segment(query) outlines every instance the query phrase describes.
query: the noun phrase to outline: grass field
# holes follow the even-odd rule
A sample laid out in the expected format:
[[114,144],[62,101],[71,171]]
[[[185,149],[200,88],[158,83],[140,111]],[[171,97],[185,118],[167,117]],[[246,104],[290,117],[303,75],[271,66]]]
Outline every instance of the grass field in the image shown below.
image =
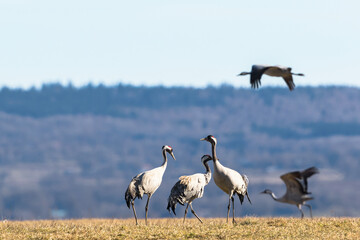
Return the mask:
[[184,225],[181,219],[150,219],[148,227],[144,224],[144,220],[140,220],[139,226],[136,226],[133,219],[93,219],[71,220],[53,220],[31,221],[6,221],[0,222],[0,239],[328,239],[360,239],[360,218],[319,218],[309,219],[287,218],[264,218],[246,217],[237,219],[237,224],[226,224],[226,219],[203,219],[204,224],[199,223],[197,219],[188,219]]

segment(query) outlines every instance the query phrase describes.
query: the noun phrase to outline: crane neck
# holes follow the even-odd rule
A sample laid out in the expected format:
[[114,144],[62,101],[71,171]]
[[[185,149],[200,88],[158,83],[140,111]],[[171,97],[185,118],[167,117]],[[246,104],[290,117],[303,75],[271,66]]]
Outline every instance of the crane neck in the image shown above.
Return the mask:
[[206,173],[204,174],[206,183],[207,184],[210,182],[211,178],[211,170],[208,164],[208,161],[207,161],[203,162],[203,163],[206,169]]
[[167,166],[167,159],[166,150],[163,150],[162,155],[163,153],[163,158],[164,160],[162,165],[160,166],[165,167]]
[[206,170],[206,174],[209,173],[211,173],[211,170],[208,164],[208,161],[204,161],[206,162],[203,162],[203,166],[204,165]]
[[216,155],[216,143],[212,143],[211,146],[212,144],[212,156],[214,163],[218,161],[218,159]]
[[269,195],[276,201],[279,201],[280,199],[276,197],[274,193],[272,191]]

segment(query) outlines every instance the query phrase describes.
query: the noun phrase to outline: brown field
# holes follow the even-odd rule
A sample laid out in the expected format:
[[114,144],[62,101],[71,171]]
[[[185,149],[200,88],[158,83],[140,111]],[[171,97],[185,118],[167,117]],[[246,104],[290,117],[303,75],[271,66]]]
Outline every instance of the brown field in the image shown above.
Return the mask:
[[237,224],[226,224],[226,219],[203,219],[204,224],[199,223],[197,219],[188,219],[184,225],[181,219],[150,219],[148,227],[144,223],[141,218],[139,226],[136,226],[133,219],[97,219],[63,220],[21,221],[6,221],[0,222],[0,239],[360,239],[360,218],[319,218],[309,219],[287,218],[264,218],[246,217],[237,219]]

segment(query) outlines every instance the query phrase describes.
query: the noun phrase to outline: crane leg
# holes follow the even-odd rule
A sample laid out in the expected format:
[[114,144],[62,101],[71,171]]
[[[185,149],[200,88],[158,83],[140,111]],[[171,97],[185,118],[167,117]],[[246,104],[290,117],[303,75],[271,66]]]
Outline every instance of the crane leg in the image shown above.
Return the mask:
[[236,223],[235,218],[235,214],[234,201],[234,197],[231,197],[232,202],[233,216],[233,224],[235,224]]
[[148,211],[148,207],[149,201],[151,197],[151,194],[149,194],[148,197],[145,209],[145,222],[147,226],[147,221]]
[[188,203],[186,207],[184,216],[183,223],[185,223],[186,216],[188,211],[189,203]]
[[192,205],[190,202],[191,211],[202,224],[203,222],[202,221],[197,215],[193,209]]
[[131,203],[134,215],[136,221],[136,225],[138,225],[137,217],[134,204],[134,202],[132,199]]
[[312,214],[312,208],[310,204],[304,204],[304,206],[307,206],[309,208],[310,212],[311,219],[313,217]]
[[301,218],[304,218],[304,214],[301,208],[301,205],[297,205],[299,210],[300,210],[301,214]]
[[227,224],[229,220],[230,205],[231,200],[233,195],[233,191],[231,191],[229,195],[228,212],[227,210]]
[[229,198],[229,201],[227,215],[227,224],[229,219],[230,203],[231,199],[232,198]]

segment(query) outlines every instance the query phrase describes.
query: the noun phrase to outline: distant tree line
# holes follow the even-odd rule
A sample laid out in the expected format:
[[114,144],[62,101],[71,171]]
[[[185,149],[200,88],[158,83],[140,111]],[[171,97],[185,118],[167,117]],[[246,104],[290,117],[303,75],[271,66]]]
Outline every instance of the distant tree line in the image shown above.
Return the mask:
[[[236,96],[242,96],[242,100],[254,93],[267,105],[272,105],[274,96],[290,96],[291,93],[284,88],[264,88],[259,91],[250,92],[253,90],[235,88],[229,85],[223,85],[219,87],[208,86],[207,88],[173,87],[169,88],[161,86],[149,87],[139,87],[120,84],[116,86],[105,86],[101,84],[96,86],[89,84],[85,86],[77,88],[70,84],[66,86],[56,83],[44,84],[40,89],[32,88],[28,90],[18,89],[11,89],[4,86],[0,92],[0,111],[23,116],[41,117],[54,115],[73,114],[88,114],[118,116],[124,116],[123,108],[148,108],[152,109],[180,107],[201,106],[213,106],[224,105],[228,99],[232,99]],[[309,87],[297,88],[295,94],[305,94],[310,97],[316,94],[314,89]],[[330,89],[337,89],[340,87],[330,87]]]

